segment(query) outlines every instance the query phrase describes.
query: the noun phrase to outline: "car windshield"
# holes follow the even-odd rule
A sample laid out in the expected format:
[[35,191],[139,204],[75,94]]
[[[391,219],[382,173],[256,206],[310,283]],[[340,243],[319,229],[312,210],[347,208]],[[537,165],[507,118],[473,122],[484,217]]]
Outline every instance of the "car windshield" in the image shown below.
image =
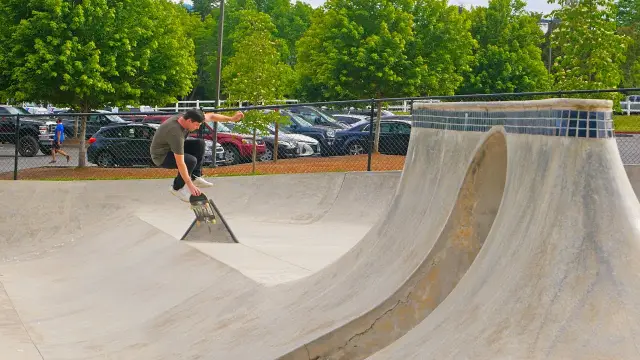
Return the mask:
[[287,111],[287,115],[294,119],[294,121],[298,123],[299,126],[304,127],[313,127],[313,125],[311,124],[303,118],[302,117],[292,113],[288,113]]
[[126,121],[120,117],[116,115],[105,115],[108,119],[115,123],[126,123]]
[[[290,134],[290,132],[285,129],[284,129],[282,125],[281,124],[278,128],[279,133],[286,134]],[[273,134],[275,134],[275,124],[269,124],[268,127],[269,131]]]
[[11,114],[19,114],[21,115],[26,114],[30,114],[24,108],[18,107],[12,107],[8,106],[10,107],[6,107],[7,111]]
[[314,110],[318,112],[325,120],[334,124],[344,127],[342,123],[339,122],[330,115],[330,114],[323,110],[319,108],[314,108]]
[[365,124],[369,124],[370,122],[370,120],[361,120],[351,125],[350,128],[353,129],[357,127],[361,126]]

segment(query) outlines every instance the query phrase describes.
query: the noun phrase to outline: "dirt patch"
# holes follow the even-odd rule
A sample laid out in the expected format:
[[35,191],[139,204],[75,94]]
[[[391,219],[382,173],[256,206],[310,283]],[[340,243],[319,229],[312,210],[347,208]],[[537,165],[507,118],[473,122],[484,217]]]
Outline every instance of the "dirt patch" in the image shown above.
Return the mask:
[[[231,166],[222,166],[215,168],[205,168],[203,172],[206,177],[225,176],[279,174],[298,173],[336,172],[359,171],[367,171],[368,155],[359,156],[345,156],[335,157],[282,159],[275,162],[257,162],[255,168],[255,174],[251,163]],[[81,168],[73,167],[39,167],[19,171],[17,179],[24,180],[84,180],[119,179],[171,178],[177,174],[177,170],[171,170],[155,168],[110,168],[88,167]],[[372,155],[371,170],[376,171],[402,170],[404,166],[405,156],[382,155]],[[13,180],[13,172],[0,173],[0,180]]]

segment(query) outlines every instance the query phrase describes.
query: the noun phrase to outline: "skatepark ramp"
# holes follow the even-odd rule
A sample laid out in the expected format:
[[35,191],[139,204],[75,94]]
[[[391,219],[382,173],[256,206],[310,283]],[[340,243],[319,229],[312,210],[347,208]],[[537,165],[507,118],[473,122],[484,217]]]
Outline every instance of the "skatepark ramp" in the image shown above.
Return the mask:
[[[611,128],[610,101],[556,101],[554,107],[562,116],[549,116],[563,122],[564,130],[555,136],[536,136],[513,134],[507,136],[508,160],[507,182],[502,205],[483,248],[460,283],[430,316],[401,339],[374,355],[369,359],[572,359],[632,359],[640,357],[637,341],[639,330],[640,289],[638,257],[640,244],[638,201],[622,164]],[[421,106],[426,115],[470,111],[472,106],[463,104],[450,106]]]
[[0,305],[0,359],[390,359],[603,358],[633,359],[639,356],[635,343],[638,304],[637,267],[639,204],[621,163],[611,128],[611,101],[554,99],[522,102],[416,104],[410,144],[403,173],[310,174],[213,179],[215,187],[208,191],[236,236],[239,243],[180,240],[194,219],[190,210],[168,194],[166,180],[63,182],[2,182],[0,196],[15,206],[2,208],[0,228]]

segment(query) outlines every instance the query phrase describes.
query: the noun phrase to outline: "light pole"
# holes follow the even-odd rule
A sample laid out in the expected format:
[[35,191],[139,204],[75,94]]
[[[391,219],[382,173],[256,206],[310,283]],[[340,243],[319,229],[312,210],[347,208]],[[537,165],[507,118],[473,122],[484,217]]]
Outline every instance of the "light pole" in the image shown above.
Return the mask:
[[[222,52],[223,48],[224,28],[224,0],[220,0],[220,12],[218,28],[218,46],[217,69],[217,74],[216,79],[217,83],[216,88],[215,107],[220,109],[221,79],[221,72]],[[217,163],[215,151],[217,147],[217,123],[215,120],[213,123],[213,134],[212,139],[214,142],[214,158],[212,166],[217,168]]]
[[539,23],[541,28],[547,35],[548,57],[548,73],[551,74],[552,62],[552,50],[551,35],[555,27],[553,26],[560,24],[560,20],[556,18],[550,19],[542,19]]
[[216,103],[216,107],[220,107],[220,96],[221,90],[220,92],[221,80],[221,73],[222,51],[223,47],[224,17],[224,0],[220,0],[220,12],[218,28],[218,46],[217,69],[217,76],[216,99],[215,97]]

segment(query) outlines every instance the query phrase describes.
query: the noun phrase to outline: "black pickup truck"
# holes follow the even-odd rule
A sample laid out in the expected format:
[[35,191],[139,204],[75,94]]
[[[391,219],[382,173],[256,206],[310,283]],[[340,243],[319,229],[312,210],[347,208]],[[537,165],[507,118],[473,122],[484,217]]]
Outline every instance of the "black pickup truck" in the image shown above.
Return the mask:
[[[28,157],[34,157],[40,150],[44,155],[49,155],[51,151],[50,141],[40,139],[40,135],[47,130],[46,121],[50,119],[45,116],[41,117],[36,117],[20,118],[19,133],[19,143],[17,144],[18,152],[21,156]],[[23,109],[5,105],[0,105],[0,143],[5,143],[16,144],[16,115],[29,114]]]

